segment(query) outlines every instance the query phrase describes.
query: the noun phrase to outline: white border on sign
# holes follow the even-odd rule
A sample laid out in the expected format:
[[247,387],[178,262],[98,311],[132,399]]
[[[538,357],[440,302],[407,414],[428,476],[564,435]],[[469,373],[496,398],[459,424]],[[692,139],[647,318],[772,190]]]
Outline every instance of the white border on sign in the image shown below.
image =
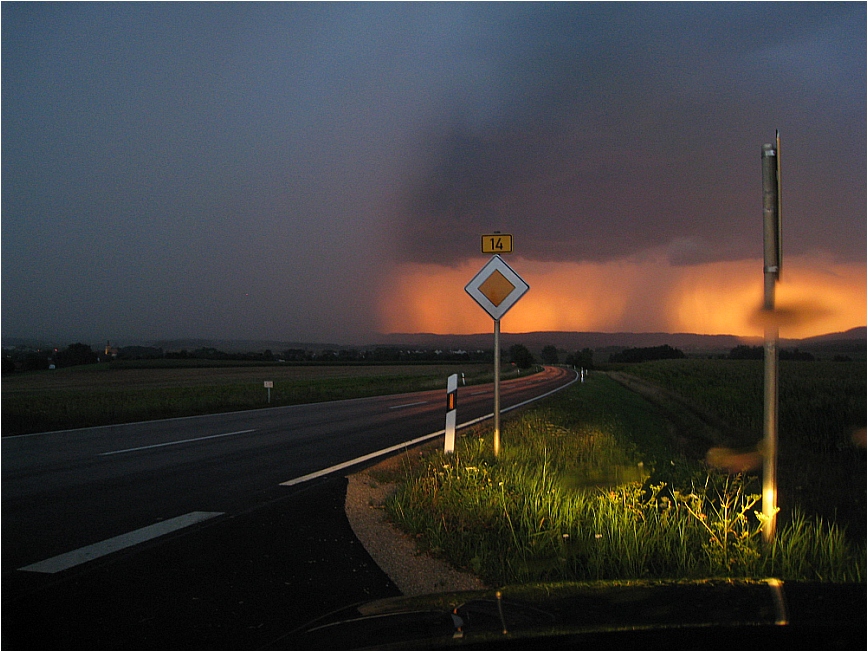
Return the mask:
[[[465,290],[493,319],[498,320],[529,290],[529,285],[498,255],[494,255],[490,261],[482,268],[466,286]],[[495,306],[479,289],[494,271],[498,271],[516,288],[506,296],[499,306]]]

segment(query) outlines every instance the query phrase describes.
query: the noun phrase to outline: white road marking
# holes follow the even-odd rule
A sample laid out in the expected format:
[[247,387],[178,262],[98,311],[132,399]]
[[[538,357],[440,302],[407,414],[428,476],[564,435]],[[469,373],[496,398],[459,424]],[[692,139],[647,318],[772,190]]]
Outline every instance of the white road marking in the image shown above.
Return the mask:
[[[436,432],[377,451],[318,471],[280,483],[283,486],[292,486],[318,478],[356,465],[396,451],[404,449],[445,434],[445,428]],[[557,392],[575,383],[579,377],[578,372],[573,372],[577,375],[569,382],[541,395],[506,408],[501,409],[501,413],[508,412],[534,402]],[[456,431],[465,428],[493,417],[493,412],[463,423],[456,426]]]
[[394,406],[390,406],[389,409],[393,409],[391,410],[420,405],[427,403],[427,401],[417,401],[419,402],[415,402]]
[[280,483],[283,486],[291,486],[321,477],[330,473],[344,469],[380,456],[386,454],[417,444],[445,433],[445,429],[434,433],[378,451],[323,469],[307,475],[296,478]]
[[20,568],[17,570],[44,573],[56,573],[149,540],[153,539],[194,524],[223,514],[223,512],[192,512],[185,515],[170,519],[66,553]]
[[256,431],[253,429],[239,431],[183,440],[179,440],[157,444],[100,453],[99,456],[106,456],[161,447],[211,439],[249,433]]

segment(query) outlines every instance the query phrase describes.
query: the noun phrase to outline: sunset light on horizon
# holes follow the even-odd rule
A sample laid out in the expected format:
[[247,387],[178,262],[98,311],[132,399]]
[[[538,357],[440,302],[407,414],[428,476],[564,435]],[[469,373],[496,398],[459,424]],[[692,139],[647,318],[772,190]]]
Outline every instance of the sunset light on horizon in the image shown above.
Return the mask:
[[[547,263],[508,256],[504,258],[532,288],[502,319],[502,328],[508,332],[566,331],[587,332],[669,332],[758,337],[764,333],[758,314],[762,301],[762,259],[674,266],[660,256],[650,256],[599,263]],[[464,286],[487,260],[481,256],[456,267],[414,264],[402,264],[379,298],[380,328],[383,333],[405,333],[470,334],[491,331],[492,319],[464,292]],[[866,264],[838,263],[824,257],[797,256],[787,260],[777,291],[777,308],[789,318],[781,326],[782,338],[805,338],[866,325]]]
[[862,3],[29,3],[3,2],[2,333],[7,340],[148,342],[181,339],[255,340],[365,345],[390,332],[474,333],[491,331],[490,318],[463,289],[485,263],[479,237],[499,230],[516,238],[507,260],[531,288],[503,317],[507,332],[548,330],[760,334],[762,289],[762,148],[780,135],[784,270],[777,292],[784,338],[842,331],[866,324],[866,5]]

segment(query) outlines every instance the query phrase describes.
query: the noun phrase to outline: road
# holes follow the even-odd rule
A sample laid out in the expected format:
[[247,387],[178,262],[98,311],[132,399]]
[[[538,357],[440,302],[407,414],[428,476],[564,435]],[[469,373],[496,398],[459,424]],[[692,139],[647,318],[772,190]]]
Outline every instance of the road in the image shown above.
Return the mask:
[[[434,391],[194,417],[2,438],[2,563],[4,600],[67,570],[200,523],[218,521],[279,499],[319,476],[340,473],[418,440],[433,437],[444,428],[445,393]],[[548,367],[545,372],[501,383],[501,406],[506,410],[575,381],[575,372]],[[464,424],[492,413],[493,385],[459,387],[458,424]]]

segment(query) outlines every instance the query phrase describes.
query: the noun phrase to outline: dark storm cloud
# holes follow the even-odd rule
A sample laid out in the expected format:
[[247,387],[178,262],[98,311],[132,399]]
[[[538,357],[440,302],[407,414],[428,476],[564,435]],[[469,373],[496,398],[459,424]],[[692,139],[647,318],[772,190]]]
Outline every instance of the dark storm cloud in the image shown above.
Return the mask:
[[291,339],[363,339],[378,326],[377,300],[399,261],[452,264],[478,253],[479,235],[493,229],[514,232],[517,254],[546,261],[608,260],[661,246],[677,264],[753,256],[758,251],[759,149],[780,128],[784,143],[786,249],[791,253],[817,248],[843,259],[865,259],[865,4],[686,3],[2,3],[2,314],[4,335],[81,337],[267,337]]
[[[497,229],[515,233],[517,250],[524,256],[544,260],[604,260],[633,254],[651,247],[666,247],[674,264],[749,257],[756,254],[760,146],[782,130],[788,245],[792,254],[820,247],[848,259],[864,259],[865,95],[865,9],[864,5],[702,4],[615,3],[603,5],[534,5],[501,15],[491,12],[480,28],[498,48],[489,82],[497,91],[455,106],[423,134],[402,197],[403,251],[428,261],[454,263],[474,253],[479,234]],[[818,222],[826,222],[822,235],[815,229]]]

